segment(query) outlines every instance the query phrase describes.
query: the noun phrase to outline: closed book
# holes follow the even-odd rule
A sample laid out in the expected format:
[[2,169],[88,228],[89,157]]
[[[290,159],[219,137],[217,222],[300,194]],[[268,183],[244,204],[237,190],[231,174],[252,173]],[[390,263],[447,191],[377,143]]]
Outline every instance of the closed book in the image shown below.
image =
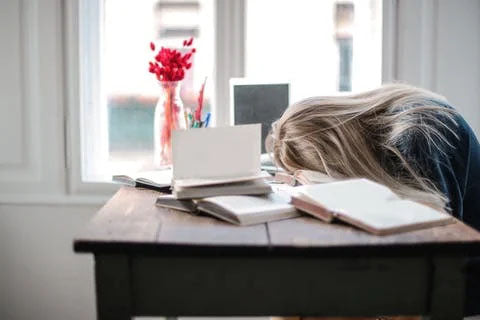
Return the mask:
[[175,186],[172,193],[175,198],[180,199],[194,199],[225,195],[253,195],[266,194],[272,192],[271,186],[262,179],[251,180],[231,183],[227,183],[203,185],[199,185],[191,187],[181,187]]

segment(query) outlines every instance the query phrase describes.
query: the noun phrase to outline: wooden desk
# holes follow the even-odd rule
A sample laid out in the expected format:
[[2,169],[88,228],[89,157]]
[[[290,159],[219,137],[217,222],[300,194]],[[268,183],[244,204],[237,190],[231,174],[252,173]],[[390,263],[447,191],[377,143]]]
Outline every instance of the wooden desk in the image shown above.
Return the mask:
[[327,316],[429,315],[433,319],[461,319],[464,300],[464,263],[467,252],[480,246],[480,234],[461,222],[447,226],[383,237],[376,237],[341,224],[328,225],[308,217],[304,217],[248,227],[238,227],[214,219],[155,207],[156,192],[123,188],[94,216],[83,234],[74,240],[74,251],[94,253],[98,319],[128,319],[132,316],[260,316],[264,315]]

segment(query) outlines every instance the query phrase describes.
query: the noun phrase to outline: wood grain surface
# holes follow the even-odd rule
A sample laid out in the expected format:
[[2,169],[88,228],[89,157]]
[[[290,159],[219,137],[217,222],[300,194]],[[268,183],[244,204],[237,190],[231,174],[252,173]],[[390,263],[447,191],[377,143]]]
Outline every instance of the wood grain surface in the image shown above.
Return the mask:
[[155,201],[159,193],[154,191],[124,187],[113,196],[91,221],[86,228],[74,241],[74,249],[78,252],[104,252],[138,250],[154,251],[163,250],[173,253],[177,251],[206,252],[211,249],[217,254],[221,252],[232,252],[254,254],[299,254],[337,252],[341,253],[347,250],[364,254],[366,250],[373,250],[380,254],[403,250],[413,251],[439,250],[443,252],[463,250],[477,251],[480,244],[480,233],[459,221],[450,225],[385,236],[375,236],[342,223],[333,223],[329,224],[307,216],[246,227],[236,226],[208,216],[198,216],[187,213],[155,206]]

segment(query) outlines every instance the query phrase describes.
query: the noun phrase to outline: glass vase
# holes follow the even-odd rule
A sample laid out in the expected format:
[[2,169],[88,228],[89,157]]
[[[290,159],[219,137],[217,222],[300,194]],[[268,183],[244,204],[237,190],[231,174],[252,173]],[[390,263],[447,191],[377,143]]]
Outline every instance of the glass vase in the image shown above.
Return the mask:
[[166,167],[172,165],[172,130],[185,129],[184,109],[183,104],[180,98],[180,81],[160,81],[160,96],[155,108],[154,117],[154,166],[158,168]]

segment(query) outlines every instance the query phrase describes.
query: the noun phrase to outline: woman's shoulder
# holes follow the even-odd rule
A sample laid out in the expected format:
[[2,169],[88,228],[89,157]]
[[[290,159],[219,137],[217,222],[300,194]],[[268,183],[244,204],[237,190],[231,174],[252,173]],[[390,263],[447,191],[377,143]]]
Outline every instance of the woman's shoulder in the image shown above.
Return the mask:
[[440,113],[436,116],[439,121],[435,124],[437,130],[442,134],[445,139],[445,143],[443,146],[450,157],[458,156],[465,152],[475,151],[480,148],[477,138],[472,128],[458,110],[448,103],[443,101],[432,101],[437,105],[446,109],[450,112],[447,117],[444,113]]
[[[424,157],[426,159],[431,159],[423,164],[432,176],[439,187],[446,195],[450,201],[452,209],[458,217],[480,230],[480,215],[475,213],[476,207],[480,206],[480,173],[480,145],[476,136],[472,128],[464,118],[455,108],[448,104],[443,102],[437,102],[438,105],[452,111],[451,118],[442,113],[439,113],[436,128],[439,133],[443,135],[445,141],[436,140],[440,143],[436,148],[430,149],[428,156]],[[414,147],[417,151],[419,146]]]

